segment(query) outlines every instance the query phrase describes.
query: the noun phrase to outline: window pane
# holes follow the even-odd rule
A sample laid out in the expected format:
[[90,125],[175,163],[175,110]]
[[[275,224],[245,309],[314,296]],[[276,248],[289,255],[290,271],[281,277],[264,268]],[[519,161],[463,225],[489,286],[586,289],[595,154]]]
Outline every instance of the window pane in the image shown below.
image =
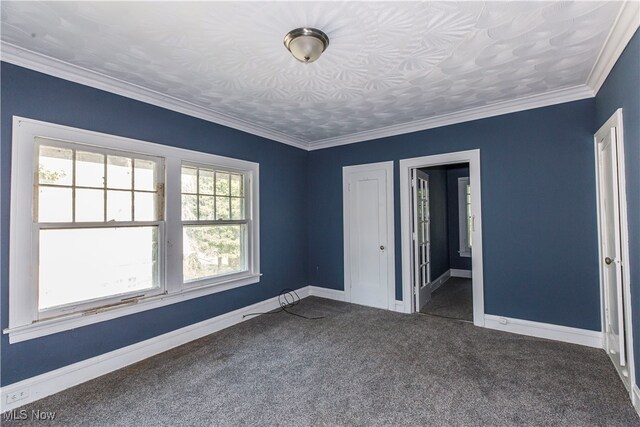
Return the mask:
[[200,196],[199,199],[199,215],[198,220],[215,220],[214,202],[215,198],[212,196]]
[[120,228],[40,230],[39,281],[39,295],[38,306],[40,310],[93,299],[155,288],[159,286],[157,262],[158,258],[158,227],[128,227]]
[[182,195],[182,221],[191,220],[197,220],[197,196],[193,195]]
[[155,162],[149,160],[135,159],[134,164],[134,172],[135,190],[141,190],[154,191],[156,190],[155,173]]
[[104,221],[104,191],[97,189],[76,189],[76,194],[75,198],[76,206],[76,216],[75,220],[79,222],[100,222]]
[[135,221],[156,221],[158,217],[156,209],[157,197],[155,193],[134,192],[134,211]]
[[96,187],[100,188],[104,187],[104,163],[105,159],[103,154],[80,151],[76,151],[76,186],[92,187]]
[[216,220],[230,220],[230,197],[216,197]]
[[231,201],[231,219],[244,219],[244,209],[243,205],[244,199],[240,198],[232,198]]
[[239,196],[237,197],[243,196],[243,176],[241,175],[235,174],[231,174],[231,195],[234,196]]
[[214,195],[214,172],[209,170],[199,169],[199,194]]
[[216,225],[214,226],[185,226],[183,230],[183,266],[184,282],[188,281],[246,270],[246,264],[244,251],[245,243],[246,225]]
[[73,172],[72,163],[72,158],[73,154],[72,150],[54,147],[44,146],[39,146],[39,163],[38,167],[39,183],[44,184],[67,185],[71,185]]
[[230,177],[229,173],[220,172],[216,172],[216,195],[229,195],[229,183]]
[[107,174],[108,180],[107,184],[108,188],[127,189],[132,189],[132,159],[125,157],[109,155],[107,161]]
[[181,180],[182,193],[197,193],[197,169],[189,167],[182,167]]
[[118,191],[111,190],[107,192],[107,221],[115,220],[116,221],[132,221],[132,193],[128,191]]
[[38,222],[68,222],[72,221],[72,192],[71,188],[39,187],[38,214]]

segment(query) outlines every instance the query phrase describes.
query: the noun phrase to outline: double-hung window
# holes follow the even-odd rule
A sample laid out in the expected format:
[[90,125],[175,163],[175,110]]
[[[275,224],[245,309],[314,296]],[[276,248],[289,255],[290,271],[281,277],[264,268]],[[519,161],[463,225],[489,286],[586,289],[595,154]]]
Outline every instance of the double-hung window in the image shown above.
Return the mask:
[[9,328],[5,330],[11,342],[18,342],[250,284],[259,282],[259,214],[258,197],[259,167],[256,163],[21,118],[14,117],[13,124],[9,269]]
[[245,272],[248,268],[247,233],[249,225],[245,195],[246,176],[241,172],[190,164],[183,164],[181,172],[181,212],[183,231],[183,281],[188,284],[198,284],[204,280],[219,276],[232,275]]
[[37,248],[37,284],[38,320],[124,301],[131,297],[139,298],[161,293],[164,289],[162,277],[163,258],[159,242],[164,239],[163,204],[164,163],[162,158],[106,149],[40,137],[36,137],[36,149],[37,179],[34,188],[34,237]]

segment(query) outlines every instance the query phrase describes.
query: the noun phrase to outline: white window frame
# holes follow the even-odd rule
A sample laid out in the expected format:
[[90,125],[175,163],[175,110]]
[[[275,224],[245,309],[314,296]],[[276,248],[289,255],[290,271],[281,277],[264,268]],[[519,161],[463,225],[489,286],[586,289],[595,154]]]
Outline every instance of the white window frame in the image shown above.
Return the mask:
[[468,235],[468,221],[467,212],[466,193],[466,189],[470,182],[469,177],[460,177],[458,180],[458,202],[459,224],[459,255],[462,257],[471,257],[471,247],[469,246]]
[[222,168],[217,165],[203,163],[183,162],[182,166],[197,168],[212,169],[218,171],[222,171],[235,173],[239,173],[243,175],[244,207],[245,219],[241,220],[185,220],[181,219],[182,230],[186,226],[199,226],[232,224],[246,224],[247,228],[247,250],[246,269],[240,272],[236,272],[200,278],[192,280],[185,280],[183,277],[183,283],[184,287],[197,287],[209,285],[211,282],[232,280],[235,277],[242,277],[247,271],[251,271],[253,257],[250,249],[251,245],[250,231],[252,226],[251,213],[251,207],[252,203],[250,195],[251,182],[251,178],[242,170],[227,168]]
[[[199,297],[255,283],[260,282],[259,241],[259,164],[252,162],[184,149],[14,116],[12,142],[9,283],[9,327],[2,332],[8,334],[10,343],[23,341]],[[36,137],[40,137],[163,158],[165,163],[164,224],[164,237],[160,242],[162,294],[130,299],[125,303],[95,308],[38,321],[37,292],[37,256],[38,248],[33,246],[34,232],[33,211],[34,165]],[[249,227],[247,232],[248,270],[239,274],[213,277],[199,282],[197,286],[184,286],[182,273],[181,169],[183,163],[193,163],[241,172],[246,176],[246,201]]]

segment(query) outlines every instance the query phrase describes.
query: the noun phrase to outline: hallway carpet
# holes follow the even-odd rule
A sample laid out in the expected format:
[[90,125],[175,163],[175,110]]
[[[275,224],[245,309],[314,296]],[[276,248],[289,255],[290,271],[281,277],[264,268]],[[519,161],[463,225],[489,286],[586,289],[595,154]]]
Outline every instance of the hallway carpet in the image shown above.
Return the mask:
[[313,297],[309,297],[291,310],[309,316],[327,316],[321,320],[307,320],[283,313],[261,316],[31,404],[21,409],[57,412],[53,424],[33,421],[34,425],[131,426],[183,425],[196,426],[332,426],[336,425],[375,426],[639,426],[640,422],[622,384],[604,351],[585,347],[474,327],[468,323],[417,314],[408,315]]
[[473,307],[472,280],[468,278],[452,277],[446,281],[437,289],[433,293],[429,302],[422,308],[421,313],[428,314],[462,320],[473,321]]

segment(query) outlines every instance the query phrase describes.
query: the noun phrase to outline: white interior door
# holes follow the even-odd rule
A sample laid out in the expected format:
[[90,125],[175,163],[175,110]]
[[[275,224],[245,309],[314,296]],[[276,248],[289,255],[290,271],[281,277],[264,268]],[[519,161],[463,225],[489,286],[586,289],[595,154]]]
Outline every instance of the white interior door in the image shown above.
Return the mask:
[[394,225],[390,223],[392,204],[392,191],[389,165],[381,164],[380,166],[370,165],[349,167],[345,168],[346,193],[344,198],[349,207],[345,212],[346,237],[345,253],[346,297],[349,302],[381,308],[389,309],[391,277],[390,270],[393,259],[389,245],[390,228]]
[[627,352],[625,326],[624,300],[621,239],[619,190],[618,176],[616,128],[613,127],[598,140],[599,185],[601,244],[600,252],[602,256],[601,263],[603,284],[605,336],[605,347],[611,359],[623,378],[627,378],[628,385]]
[[430,300],[431,296],[430,281],[431,277],[430,262],[431,257],[430,238],[430,210],[429,177],[425,172],[417,169],[412,169],[412,199],[413,233],[413,272],[414,282],[416,311],[420,311],[426,303]]

